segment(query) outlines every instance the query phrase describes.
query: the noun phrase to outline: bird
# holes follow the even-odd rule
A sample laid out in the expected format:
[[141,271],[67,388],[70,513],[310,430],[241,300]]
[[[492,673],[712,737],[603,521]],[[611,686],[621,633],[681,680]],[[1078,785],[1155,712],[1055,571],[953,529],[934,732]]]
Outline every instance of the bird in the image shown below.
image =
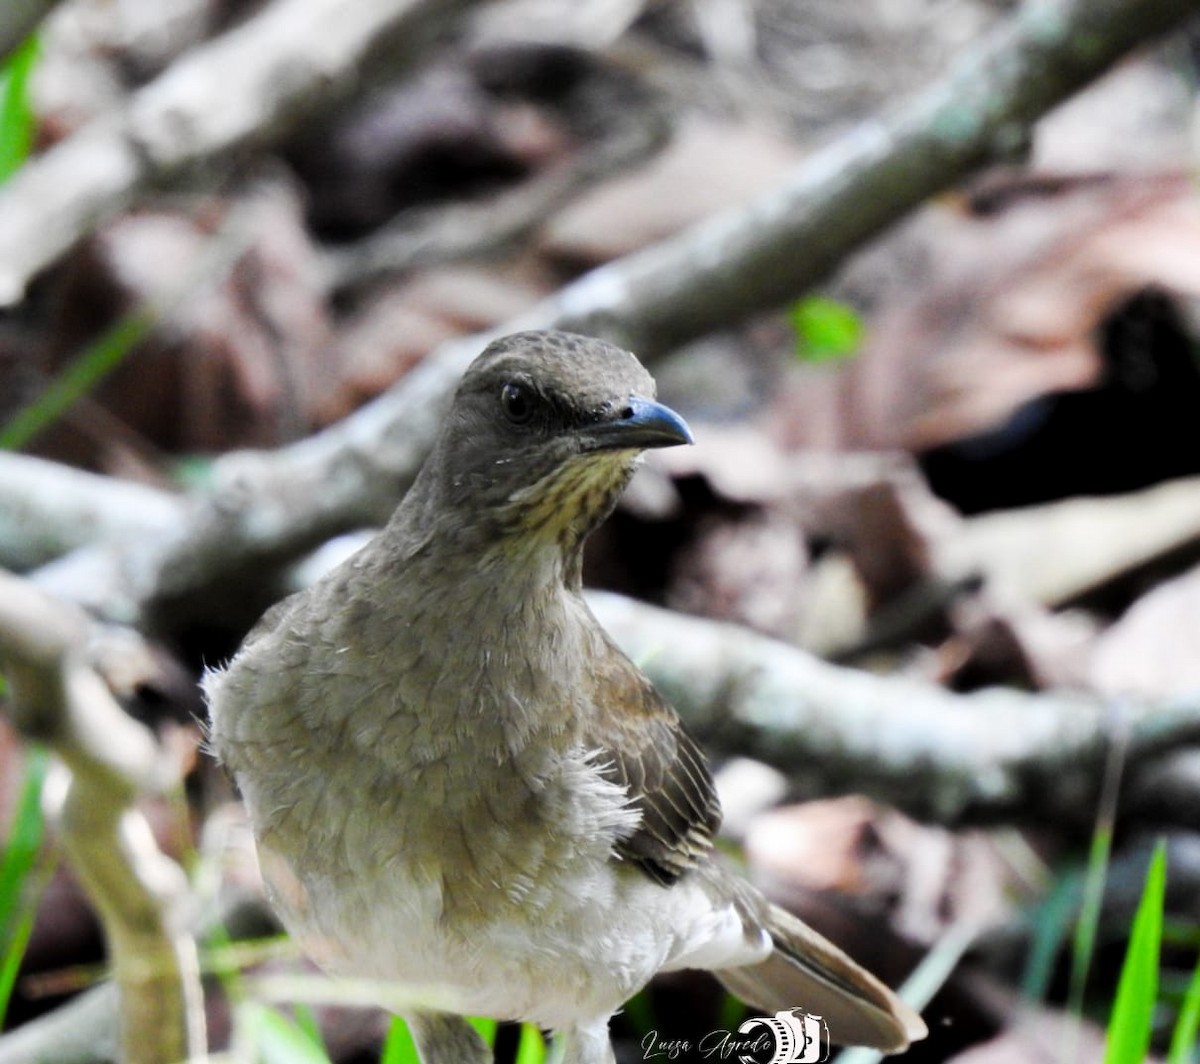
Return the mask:
[[655,380],[632,353],[598,339],[557,331],[524,331],[495,340],[467,367],[426,461],[385,527],[358,552],[306,589],[271,607],[226,666],[205,673],[208,742],[245,802],[269,899],[291,935],[321,968],[389,987],[386,1004],[406,1019],[424,1064],[486,1064],[492,1054],[465,1016],[530,1022],[552,1033],[566,1064],[612,1064],[609,1019],[660,970],[707,969],[747,1004],[769,1010],[801,1009],[824,1018],[833,1041],[897,1052],[927,1033],[921,1017],[878,980],[799,919],[771,903],[719,857],[713,843],[722,817],[710,768],[673,708],[600,626],[582,595],[583,544],[612,511],[645,451],[694,441],[684,418],[656,399]]

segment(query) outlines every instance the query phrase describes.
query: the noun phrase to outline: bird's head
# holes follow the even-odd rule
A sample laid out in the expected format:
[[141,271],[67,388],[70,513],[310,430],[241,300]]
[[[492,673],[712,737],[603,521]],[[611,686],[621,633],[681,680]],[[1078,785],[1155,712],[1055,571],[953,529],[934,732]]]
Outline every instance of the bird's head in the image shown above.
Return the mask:
[[437,442],[417,485],[436,498],[439,510],[457,524],[501,539],[556,544],[568,553],[576,552],[587,534],[609,515],[644,449],[692,443],[690,430],[679,415],[655,400],[655,381],[631,353],[599,340],[562,332],[523,332],[494,341],[469,367],[459,386]]

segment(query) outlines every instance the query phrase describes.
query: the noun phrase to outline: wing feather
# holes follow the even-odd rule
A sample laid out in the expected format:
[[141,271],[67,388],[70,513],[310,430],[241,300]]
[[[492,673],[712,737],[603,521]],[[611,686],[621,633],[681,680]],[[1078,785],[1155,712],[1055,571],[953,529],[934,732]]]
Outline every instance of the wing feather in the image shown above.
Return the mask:
[[596,717],[585,730],[584,741],[599,752],[598,759],[613,780],[626,788],[630,801],[642,814],[638,828],[616,845],[617,857],[636,863],[651,878],[668,886],[708,855],[722,816],[711,775],[703,755],[684,728],[676,713],[648,680],[614,645],[597,658],[605,663],[592,677]]

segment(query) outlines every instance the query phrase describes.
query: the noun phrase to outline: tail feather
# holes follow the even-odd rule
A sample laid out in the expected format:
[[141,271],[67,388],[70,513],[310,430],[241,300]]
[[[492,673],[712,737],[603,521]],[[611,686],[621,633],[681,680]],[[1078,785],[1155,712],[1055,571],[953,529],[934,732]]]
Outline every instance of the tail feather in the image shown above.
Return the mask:
[[799,1007],[826,1020],[833,1043],[866,1046],[886,1052],[899,1052],[928,1033],[925,1024],[917,1013],[851,958],[797,918],[772,904],[765,913],[765,926],[774,941],[774,950],[766,960],[750,966],[719,969],[713,973],[731,993],[752,1005],[774,1012]]

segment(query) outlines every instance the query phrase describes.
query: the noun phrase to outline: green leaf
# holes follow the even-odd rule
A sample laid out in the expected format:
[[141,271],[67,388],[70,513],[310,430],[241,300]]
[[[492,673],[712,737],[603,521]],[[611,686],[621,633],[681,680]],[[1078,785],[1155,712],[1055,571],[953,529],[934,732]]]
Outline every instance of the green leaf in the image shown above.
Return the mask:
[[1190,980],[1175,1025],[1168,1054],[1168,1064],[1190,1064],[1197,1044],[1197,1035],[1200,1028],[1200,962],[1199,960]]
[[796,302],[789,310],[789,319],[796,336],[795,353],[800,360],[812,363],[823,363],[843,359],[855,353],[863,340],[864,329],[861,319],[851,307],[838,301],[820,296],[810,296]]
[[1152,1019],[1158,992],[1159,963],[1166,881],[1166,845],[1161,839],[1156,846],[1147,874],[1143,893],[1136,913],[1108,1027],[1105,1064],[1141,1064],[1146,1058],[1150,1043]]
[[36,35],[31,35],[13,52],[0,70],[0,184],[8,179],[23,163],[28,156],[32,147],[36,125],[36,119],[29,99],[29,80],[39,54],[39,45]]

